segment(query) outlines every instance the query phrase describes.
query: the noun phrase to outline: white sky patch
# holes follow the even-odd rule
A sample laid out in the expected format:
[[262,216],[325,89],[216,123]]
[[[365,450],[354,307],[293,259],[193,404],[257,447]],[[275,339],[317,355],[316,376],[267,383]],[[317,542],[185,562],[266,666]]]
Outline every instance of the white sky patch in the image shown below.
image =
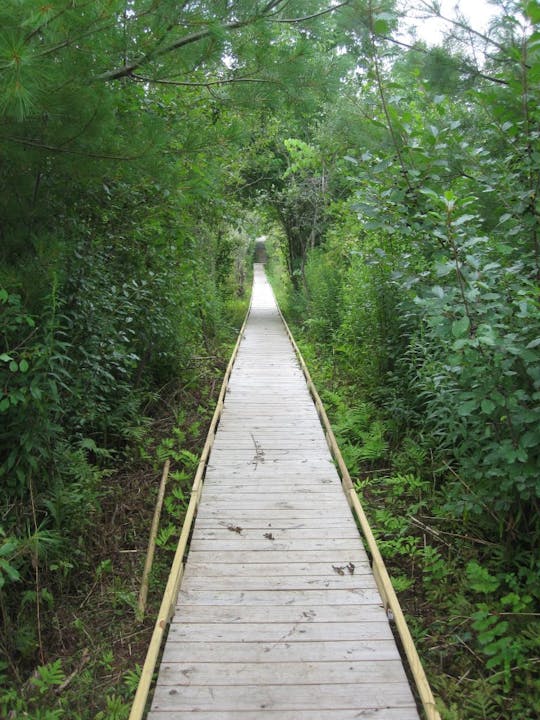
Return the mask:
[[[403,35],[412,36],[420,40],[424,40],[428,45],[436,45],[441,44],[443,37],[451,28],[451,24],[434,17],[425,17],[430,13],[420,8],[422,4],[404,1],[400,4],[406,12],[408,19],[403,21],[402,28]],[[468,20],[472,28],[480,32],[486,32],[490,22],[497,13],[496,8],[486,0],[440,0],[441,14],[447,17],[455,18],[458,12]]]

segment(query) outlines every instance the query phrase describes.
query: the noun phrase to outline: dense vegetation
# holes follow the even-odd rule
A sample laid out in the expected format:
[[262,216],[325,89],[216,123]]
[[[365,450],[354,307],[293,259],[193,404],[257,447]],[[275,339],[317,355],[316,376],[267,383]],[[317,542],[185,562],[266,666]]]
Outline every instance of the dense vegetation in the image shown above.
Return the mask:
[[[244,309],[251,237],[267,233],[275,247],[274,277],[318,375],[318,383],[405,602],[445,718],[531,720],[539,714],[539,560],[540,324],[538,286],[540,271],[540,3],[500,0],[497,19],[485,34],[455,20],[441,48],[399,36],[400,16],[391,0],[229,2],[6,0],[0,8],[0,422],[0,588],[1,714],[45,720],[125,718],[144,646],[103,647],[95,618],[108,607],[106,626],[132,617],[141,556],[118,553],[144,545],[153,491],[148,477],[168,455],[176,465],[160,547],[171,546],[224,354]],[[437,3],[418,2],[424,14],[440,14]]]

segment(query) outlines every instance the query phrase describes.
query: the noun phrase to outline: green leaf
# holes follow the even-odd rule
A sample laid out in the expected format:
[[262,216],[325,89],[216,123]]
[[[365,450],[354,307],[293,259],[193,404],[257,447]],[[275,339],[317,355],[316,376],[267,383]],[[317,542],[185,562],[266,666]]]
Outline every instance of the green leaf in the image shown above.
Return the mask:
[[30,392],[33,398],[39,401],[42,397],[42,392],[40,388],[37,384],[33,383],[30,386]]
[[453,225],[456,226],[462,225],[464,223],[469,221],[470,220],[474,219],[475,215],[465,214],[453,221]]
[[[466,574],[471,588],[477,592],[486,593],[491,593],[498,589],[500,584],[500,580],[492,575],[483,567],[475,561],[468,562],[466,569]],[[492,625],[495,624],[491,618],[487,621]]]
[[19,365],[19,369],[21,373],[25,373],[28,371],[29,367],[29,366],[28,362],[24,359],[20,361]]
[[452,324],[452,333],[455,338],[459,338],[465,335],[469,329],[470,323],[468,316],[463,316],[460,320],[455,320]]
[[477,408],[477,400],[470,400],[460,403],[457,408],[458,416],[465,417],[472,414]]
[[2,573],[4,574],[13,582],[20,580],[20,574],[16,568],[6,561],[0,558],[0,578]]
[[1,355],[0,353],[0,361],[6,362],[10,362],[14,359],[11,356],[6,353],[2,353]]
[[540,3],[536,0],[530,0],[526,7],[525,11],[527,15],[534,25],[535,24],[540,23]]
[[483,399],[481,403],[481,407],[483,411],[487,414],[491,414],[495,408],[496,407],[492,400],[488,399]]
[[80,442],[79,444],[82,449],[86,449],[94,452],[98,449],[96,444],[94,440],[90,438],[83,438]]
[[11,372],[17,372],[19,368],[19,367],[18,363],[14,360],[12,360],[9,364],[9,368]]
[[377,34],[387,34],[391,30],[392,24],[395,18],[392,14],[385,12],[381,12],[383,13],[378,13],[375,17],[373,25],[374,32]]
[[450,262],[444,263],[436,263],[436,273],[438,277],[443,277],[449,275],[454,269],[454,265]]

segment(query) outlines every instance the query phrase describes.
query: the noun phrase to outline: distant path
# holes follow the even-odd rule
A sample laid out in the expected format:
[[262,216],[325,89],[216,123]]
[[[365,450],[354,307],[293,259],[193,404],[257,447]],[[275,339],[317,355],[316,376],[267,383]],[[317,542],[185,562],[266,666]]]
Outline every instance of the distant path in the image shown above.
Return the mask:
[[180,594],[165,649],[149,719],[154,720],[348,720],[356,718],[383,720],[420,720],[359,534],[342,490],[313,402],[282,322],[262,265],[256,264],[252,308],[229,385],[225,405],[211,455]]
[[265,238],[255,240],[255,264],[262,264],[266,263],[268,258],[266,246],[265,242]]

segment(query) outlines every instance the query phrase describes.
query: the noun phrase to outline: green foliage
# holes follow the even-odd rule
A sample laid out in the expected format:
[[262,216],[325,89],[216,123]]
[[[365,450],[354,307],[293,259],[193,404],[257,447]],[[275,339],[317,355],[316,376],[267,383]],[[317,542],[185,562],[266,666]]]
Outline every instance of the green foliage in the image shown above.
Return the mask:
[[[48,695],[53,693],[67,679],[61,665],[61,661],[58,659],[48,664],[38,666],[29,683],[29,688],[23,693],[7,686],[2,687],[2,682],[0,687],[0,710],[5,717],[9,717],[11,713],[17,713],[16,717],[25,717],[34,720],[62,720],[68,717],[62,708],[49,708],[42,706]],[[0,667],[0,680],[6,679],[2,671],[6,668]]]
[[105,710],[101,711],[95,716],[95,720],[125,720],[128,718],[130,710],[130,704],[126,702],[123,698],[115,694],[110,694],[105,697],[105,702],[106,706]]
[[32,679],[32,683],[41,695],[49,691],[51,687],[61,685],[65,679],[65,674],[62,669],[61,662],[59,659],[45,666],[39,666],[37,670],[37,675]]
[[135,695],[140,679],[142,671],[142,666],[137,664],[134,670],[129,670],[124,674],[123,679],[124,684],[127,690],[131,695]]
[[[96,79],[128,52],[140,55],[142,38],[150,46],[150,32],[159,34],[171,18],[164,2],[142,28],[137,19],[138,4],[128,16],[122,3],[93,3],[87,9],[69,5],[55,13],[27,1],[3,3],[0,14],[1,141],[5,151],[0,178],[2,223],[0,249],[0,480],[2,488],[2,528],[0,536],[0,609],[3,620],[0,637],[14,675],[30,673],[46,643],[64,642],[53,627],[64,594],[74,598],[87,579],[101,587],[112,581],[116,564],[99,556],[100,539],[91,532],[104,521],[115,490],[110,479],[118,466],[133,456],[132,441],[141,445],[155,413],[183,401],[182,388],[196,387],[222,342],[234,335],[245,282],[239,275],[249,249],[245,237],[230,236],[230,250],[236,262],[219,268],[219,238],[228,234],[233,210],[219,198],[228,143],[241,135],[232,118],[219,126],[220,143],[214,143],[218,130],[208,121],[209,103],[196,91],[184,91],[201,99],[187,122],[184,103],[167,91],[146,90],[134,81],[121,85]],[[119,585],[111,591],[110,603],[119,615],[133,607],[133,589]],[[197,456],[173,439],[173,458],[189,473]],[[185,504],[183,481],[176,491],[174,514],[178,516]],[[228,306],[236,302],[236,318],[231,321]]]

